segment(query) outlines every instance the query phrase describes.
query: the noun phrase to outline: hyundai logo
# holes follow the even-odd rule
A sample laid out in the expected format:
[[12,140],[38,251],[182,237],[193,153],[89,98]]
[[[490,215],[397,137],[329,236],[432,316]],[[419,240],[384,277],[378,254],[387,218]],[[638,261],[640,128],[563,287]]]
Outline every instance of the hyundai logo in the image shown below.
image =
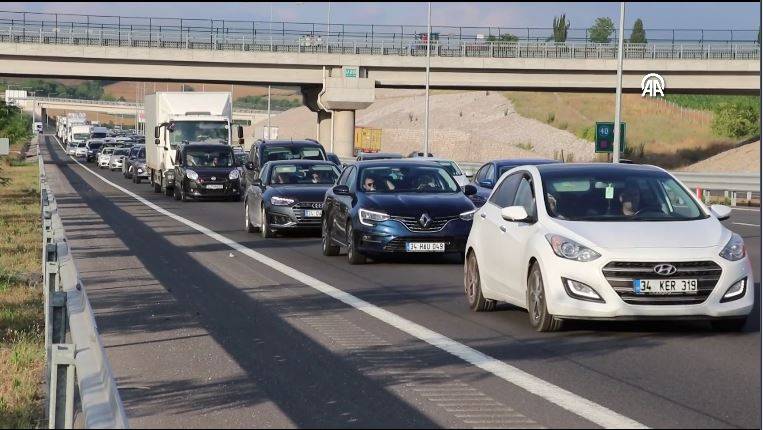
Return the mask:
[[213,181],[215,181],[217,178],[214,176],[212,176],[211,179]]
[[676,267],[670,264],[660,264],[655,266],[654,267],[653,269],[655,273],[656,273],[663,276],[669,276],[675,274],[677,271]]
[[427,228],[430,224],[432,221],[431,217],[426,213],[423,213],[419,219],[419,223],[422,227]]

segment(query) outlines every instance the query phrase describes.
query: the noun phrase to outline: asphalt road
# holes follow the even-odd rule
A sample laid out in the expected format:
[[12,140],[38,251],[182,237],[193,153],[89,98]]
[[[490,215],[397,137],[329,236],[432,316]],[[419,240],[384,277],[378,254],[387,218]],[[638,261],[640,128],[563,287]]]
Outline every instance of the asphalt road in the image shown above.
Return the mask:
[[[42,150],[64,223],[133,427],[441,427],[596,427],[596,414],[535,391],[530,392],[383,321],[351,307],[153,209],[108,184],[67,158],[51,136]],[[179,202],[152,192],[148,184],[135,185],[116,173],[88,165],[90,169],[156,205],[324,283],[464,345],[588,401],[612,413],[650,427],[759,427],[761,420],[761,355],[759,282],[754,285],[758,304],[743,334],[716,333],[703,322],[569,322],[560,333],[540,334],[529,329],[526,313],[506,304],[495,312],[478,314],[468,311],[462,289],[463,266],[457,261],[424,258],[374,262],[364,266],[349,266],[345,257],[322,257],[319,238],[302,235],[264,240],[243,230],[243,202]],[[736,210],[727,225],[744,236],[758,281],[760,277],[760,211]]]

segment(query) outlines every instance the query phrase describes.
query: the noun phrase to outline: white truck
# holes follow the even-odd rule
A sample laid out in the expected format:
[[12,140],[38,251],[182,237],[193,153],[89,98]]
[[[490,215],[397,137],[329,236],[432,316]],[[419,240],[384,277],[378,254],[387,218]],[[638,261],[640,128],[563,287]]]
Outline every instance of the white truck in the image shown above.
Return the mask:
[[145,97],[146,163],[150,182],[153,186],[155,192],[162,192],[169,196],[173,194],[175,161],[177,150],[181,145],[199,143],[243,144],[243,129],[238,126],[237,139],[234,143],[232,120],[232,97],[230,92],[159,92]]
[[[85,113],[81,112],[75,113],[68,113],[67,115],[66,128],[63,140],[67,145],[71,142],[73,135],[73,127],[87,125],[87,118]],[[82,128],[78,128],[77,131],[79,133],[83,133]],[[88,131],[83,132],[89,134],[89,124],[87,130]],[[80,140],[84,140],[87,138],[79,139]]]

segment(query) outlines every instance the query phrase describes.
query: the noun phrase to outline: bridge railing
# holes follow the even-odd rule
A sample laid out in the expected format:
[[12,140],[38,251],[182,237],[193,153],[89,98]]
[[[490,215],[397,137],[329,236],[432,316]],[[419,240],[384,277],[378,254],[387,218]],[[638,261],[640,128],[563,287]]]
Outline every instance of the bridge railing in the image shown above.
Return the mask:
[[[412,27],[400,27],[400,32],[378,31],[369,33],[362,29],[334,34],[315,32],[300,23],[281,23],[280,31],[273,30],[278,26],[263,30],[255,25],[250,29],[240,26],[240,22],[223,22],[221,27],[212,20],[209,27],[194,25],[161,25],[162,20],[156,20],[160,25],[100,23],[6,18],[8,13],[0,12],[0,42],[182,49],[267,52],[349,54],[416,56],[426,55],[426,44],[420,36],[425,33],[410,32]],[[510,41],[480,39],[473,37],[461,27],[454,27],[446,34],[440,33],[430,46],[432,56],[455,57],[609,59],[616,58],[617,45],[614,41],[609,43],[593,43],[587,38],[568,38],[569,42],[559,43],[529,36]],[[631,59],[695,59],[754,60],[760,58],[760,46],[755,39],[735,39],[731,30],[731,40],[705,39],[703,30],[700,40],[653,39],[645,44],[624,44],[624,57]]]
[[[54,97],[14,97],[14,100],[27,100],[35,102],[33,103],[62,104],[75,104],[96,105],[113,106],[139,109],[143,109],[143,102],[137,102],[101,100],[78,99]],[[265,115],[269,112],[267,110],[240,108],[233,108],[233,114],[248,114]],[[276,115],[282,113],[282,111],[271,110],[271,115]]]

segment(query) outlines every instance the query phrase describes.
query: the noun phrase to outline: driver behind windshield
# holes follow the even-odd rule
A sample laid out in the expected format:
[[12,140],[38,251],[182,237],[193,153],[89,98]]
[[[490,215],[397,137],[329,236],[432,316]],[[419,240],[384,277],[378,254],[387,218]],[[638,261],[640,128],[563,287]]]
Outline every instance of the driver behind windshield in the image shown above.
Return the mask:
[[639,190],[632,187],[628,187],[621,193],[619,198],[621,205],[622,214],[626,216],[632,216],[639,212],[640,198],[640,194]]

